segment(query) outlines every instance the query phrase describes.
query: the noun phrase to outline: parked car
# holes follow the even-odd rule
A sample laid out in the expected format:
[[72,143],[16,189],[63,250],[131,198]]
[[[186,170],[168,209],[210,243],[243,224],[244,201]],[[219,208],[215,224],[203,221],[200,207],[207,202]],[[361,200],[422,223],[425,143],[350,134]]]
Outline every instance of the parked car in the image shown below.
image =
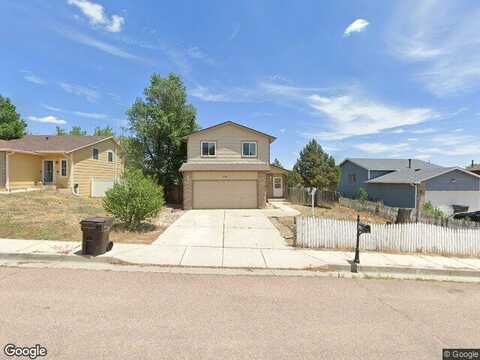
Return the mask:
[[478,222],[480,222],[480,211],[474,211],[472,212],[466,212],[458,213],[452,216],[454,219],[467,220]]

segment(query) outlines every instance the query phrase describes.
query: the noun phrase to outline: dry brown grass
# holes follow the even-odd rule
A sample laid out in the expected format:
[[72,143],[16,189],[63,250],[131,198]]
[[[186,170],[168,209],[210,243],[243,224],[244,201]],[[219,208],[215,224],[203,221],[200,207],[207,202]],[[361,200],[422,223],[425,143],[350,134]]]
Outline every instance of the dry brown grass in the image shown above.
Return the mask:
[[[81,241],[82,235],[79,223],[84,218],[95,216],[108,216],[102,208],[102,199],[77,197],[73,195],[51,191],[36,191],[0,196],[0,238],[27,239],[62,240]],[[144,225],[142,231],[136,232],[123,231],[117,226],[112,231],[109,238],[115,242],[132,243],[151,243],[183,212],[166,206],[156,220]]]
[[[369,212],[361,211],[357,211],[353,209],[337,204],[331,204],[331,205],[319,207],[315,207],[315,216],[325,218],[341,220],[349,220],[354,221],[357,219],[357,215],[360,215],[361,220],[366,223],[384,224],[388,222],[386,219],[376,215]],[[311,216],[312,212],[311,207],[304,206],[291,204],[293,205],[289,205],[302,213],[300,214],[307,216]]]

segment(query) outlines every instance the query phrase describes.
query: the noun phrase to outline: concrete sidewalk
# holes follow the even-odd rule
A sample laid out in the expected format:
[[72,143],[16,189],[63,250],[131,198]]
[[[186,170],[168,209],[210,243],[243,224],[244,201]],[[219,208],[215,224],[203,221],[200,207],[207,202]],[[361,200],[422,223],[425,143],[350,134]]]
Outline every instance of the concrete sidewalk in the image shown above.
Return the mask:
[[[287,248],[281,249],[237,248],[223,248],[203,246],[175,246],[155,245],[115,244],[111,251],[96,258],[80,256],[80,242],[0,239],[0,258],[5,259],[48,261],[61,261],[98,262],[139,265],[222,268],[265,269],[306,270],[350,272],[353,252]],[[422,255],[407,255],[364,252],[360,254],[361,263],[357,268],[358,273],[373,274],[407,274],[411,279],[413,275],[450,276],[466,277],[480,282],[480,259],[446,257]]]

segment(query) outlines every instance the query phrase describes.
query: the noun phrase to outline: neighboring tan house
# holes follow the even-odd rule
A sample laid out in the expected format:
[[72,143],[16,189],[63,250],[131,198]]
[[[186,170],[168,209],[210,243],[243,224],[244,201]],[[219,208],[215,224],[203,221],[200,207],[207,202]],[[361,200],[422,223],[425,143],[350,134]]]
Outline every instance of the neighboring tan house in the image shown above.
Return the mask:
[[183,174],[184,209],[227,208],[265,208],[267,197],[284,197],[286,193],[286,175],[288,171],[270,165],[270,144],[274,141],[275,137],[230,121],[228,121],[193,133],[187,137],[187,161],[181,166],[180,170]]
[[383,201],[385,205],[394,207],[409,208],[422,207],[425,202],[431,202],[433,206],[441,208],[448,213],[456,206],[466,207],[470,210],[480,210],[480,176],[459,167],[444,167],[414,159],[378,159],[352,158],[340,163],[341,175],[339,190],[342,195],[348,197],[355,197],[360,187],[364,188],[367,192],[370,200],[377,201]]
[[0,191],[9,191],[21,189],[33,189],[52,188],[69,190],[76,195],[85,196],[102,196],[105,190],[112,186],[114,181],[120,176],[123,170],[123,162],[120,156],[120,146],[113,137],[89,136],[49,135],[28,135],[20,139],[6,141],[0,139]]
[[478,175],[480,175],[480,164],[477,164],[472,160],[471,166],[467,167],[466,170],[467,170],[474,173]]

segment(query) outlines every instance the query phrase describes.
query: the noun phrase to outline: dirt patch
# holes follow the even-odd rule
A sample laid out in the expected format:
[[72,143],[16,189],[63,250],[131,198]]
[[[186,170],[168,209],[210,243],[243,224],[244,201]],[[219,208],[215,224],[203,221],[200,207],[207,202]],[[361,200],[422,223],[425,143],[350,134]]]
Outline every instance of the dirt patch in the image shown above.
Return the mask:
[[[335,203],[332,204],[314,208],[314,216],[324,218],[340,220],[345,220],[356,221],[358,215],[360,215],[361,220],[366,223],[382,224],[386,224],[388,220],[380,216],[364,211],[358,211]],[[292,204],[288,205],[295,209],[299,211],[302,215],[307,216],[312,216],[312,211],[311,207],[300,205],[296,205]]]
[[[82,235],[79,222],[83,219],[94,216],[108,216],[102,206],[102,199],[96,198],[85,198],[53,191],[37,191],[0,196],[0,238],[81,241]],[[160,234],[184,212],[171,206],[165,206],[158,217],[149,223],[145,224],[139,232],[129,232],[115,226],[109,237],[115,242],[130,243],[150,243],[157,239]]]
[[295,233],[294,218],[292,217],[269,217],[269,219],[276,228],[280,233],[281,235],[286,241],[289,246],[294,246],[295,237]]

